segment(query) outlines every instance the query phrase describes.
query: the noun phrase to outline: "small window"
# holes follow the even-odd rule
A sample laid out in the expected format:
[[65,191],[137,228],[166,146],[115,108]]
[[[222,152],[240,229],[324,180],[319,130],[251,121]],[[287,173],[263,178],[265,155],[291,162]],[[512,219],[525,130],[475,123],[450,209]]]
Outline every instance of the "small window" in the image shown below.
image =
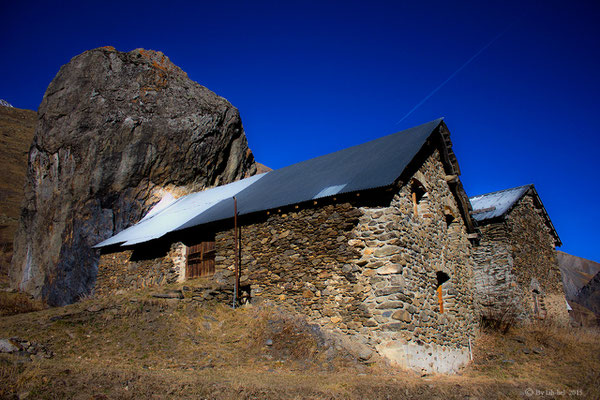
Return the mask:
[[437,284],[437,288],[436,290],[438,298],[439,309],[440,313],[444,313],[443,296],[443,287],[442,285],[450,279],[449,275],[444,272],[440,271],[436,271]]
[[411,192],[413,207],[414,216],[431,217],[429,213],[429,197],[427,192],[423,184],[416,179],[413,178],[411,182]]
[[530,287],[532,295],[533,305],[533,317],[537,319],[544,319],[546,316],[546,310],[545,308],[543,294],[538,280],[535,277],[531,279]]
[[451,208],[447,206],[444,206],[444,213],[446,225],[447,228],[450,229],[452,225],[452,224],[456,222],[456,219],[453,212]]
[[204,241],[187,247],[186,268],[186,279],[189,279],[206,276],[212,276],[215,272],[215,241],[214,240]]
[[542,320],[546,318],[547,311],[546,310],[543,297],[539,290],[532,290],[533,302],[533,308],[534,318]]
[[539,297],[539,293],[538,291],[534,289],[532,292],[533,300],[533,305],[534,309],[533,312],[534,316],[536,319],[540,319],[540,313],[539,300],[538,295]]
[[445,205],[444,214],[446,225],[446,232],[447,236],[451,243],[459,243],[463,237],[460,223],[460,219],[457,218],[451,208]]

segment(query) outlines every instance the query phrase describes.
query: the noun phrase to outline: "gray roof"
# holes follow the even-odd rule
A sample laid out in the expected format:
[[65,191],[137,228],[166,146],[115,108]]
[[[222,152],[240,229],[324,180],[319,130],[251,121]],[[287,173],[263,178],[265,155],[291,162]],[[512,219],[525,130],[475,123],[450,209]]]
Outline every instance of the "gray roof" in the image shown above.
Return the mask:
[[167,233],[233,217],[233,196],[237,198],[239,216],[345,193],[393,185],[408,165],[442,123],[441,118],[422,125],[332,153],[295,164],[254,177],[245,179],[226,186],[227,190],[218,187],[183,197],[129,228],[95,246],[100,247],[117,244],[130,245],[161,237]]
[[541,211],[546,224],[554,237],[557,246],[561,246],[562,243],[533,184],[530,184],[522,186],[498,191],[472,197],[469,199],[471,203],[473,211],[471,212],[472,218],[476,220],[480,225],[496,219],[503,218],[510,212],[525,194],[530,193],[534,196],[534,203]]
[[478,222],[504,216],[533,185],[526,185],[484,194],[472,197],[469,199],[473,208],[472,217]]
[[175,230],[196,216],[201,215],[212,207],[225,199],[230,199],[242,190],[265,176],[265,174],[261,174],[225,185],[184,196],[178,199],[173,199],[169,204],[165,205],[163,200],[150,210],[144,218],[134,225],[118,233],[95,246],[96,248],[119,244],[126,246],[137,244],[159,238],[170,232]]
[[[253,212],[272,209],[330,196],[391,185],[402,173],[406,167],[443,120],[438,119],[431,122],[352,147],[285,167],[267,173],[265,177],[236,195],[239,215],[249,214]],[[179,228],[184,229],[209,222],[232,217],[233,199],[219,204],[209,211],[198,216]]]

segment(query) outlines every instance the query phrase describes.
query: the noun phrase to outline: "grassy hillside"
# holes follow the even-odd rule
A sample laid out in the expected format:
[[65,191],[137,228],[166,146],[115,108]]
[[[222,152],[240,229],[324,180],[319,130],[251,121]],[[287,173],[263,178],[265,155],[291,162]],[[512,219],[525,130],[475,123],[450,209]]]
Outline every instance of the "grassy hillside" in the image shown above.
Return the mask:
[[[482,332],[474,346],[474,362],[458,376],[423,376],[395,369],[381,362],[365,365],[354,358],[301,318],[269,307],[245,307],[233,310],[224,305],[201,304],[187,298],[182,300],[152,298],[147,290],[106,299],[90,299],[65,307],[0,317],[0,339],[13,337],[47,351],[34,353],[0,354],[0,399],[20,395],[29,398],[73,398],[77,399],[140,398],[210,398],[221,399],[244,398],[299,399],[460,398],[522,398],[531,390],[571,393],[571,398],[600,398],[600,343],[597,332],[536,325],[526,329],[514,330],[505,335]],[[1,293],[6,308],[14,294]]]
[[27,154],[33,137],[38,115],[34,111],[0,106],[0,284],[6,283],[9,263],[12,256],[12,245],[13,237],[17,227],[27,167]]

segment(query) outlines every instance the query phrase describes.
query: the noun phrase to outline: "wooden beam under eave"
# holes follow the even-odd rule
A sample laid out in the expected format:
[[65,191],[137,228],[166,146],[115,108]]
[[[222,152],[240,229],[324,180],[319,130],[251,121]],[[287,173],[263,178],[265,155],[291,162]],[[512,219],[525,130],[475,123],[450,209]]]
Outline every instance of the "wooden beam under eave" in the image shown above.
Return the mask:
[[444,179],[447,181],[445,182],[454,182],[458,179],[458,175],[454,174],[452,175],[446,175]]

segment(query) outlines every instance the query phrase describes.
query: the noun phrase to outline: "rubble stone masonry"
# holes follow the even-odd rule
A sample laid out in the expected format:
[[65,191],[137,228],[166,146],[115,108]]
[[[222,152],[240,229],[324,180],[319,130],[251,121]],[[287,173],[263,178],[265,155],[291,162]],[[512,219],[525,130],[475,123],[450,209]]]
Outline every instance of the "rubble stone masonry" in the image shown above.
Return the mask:
[[136,289],[173,283],[182,280],[185,276],[185,246],[179,242],[173,244],[165,255],[157,257],[148,257],[145,253],[143,257],[139,257],[137,253],[143,253],[143,251],[128,250],[114,253],[102,254],[100,258],[96,283],[93,293],[98,296],[104,296],[114,294],[119,291]]
[[480,244],[474,251],[474,258],[476,263],[475,276],[477,298],[481,313],[484,317],[509,320],[513,318],[520,321],[528,321],[536,318],[543,319],[552,319],[561,323],[569,322],[561,276],[554,247],[554,239],[543,217],[539,208],[535,206],[533,196],[527,193],[510,212],[505,220],[488,224],[481,227],[482,237]]
[[[448,187],[439,154],[435,152],[414,176],[427,190],[415,215],[410,184],[405,184],[393,197],[390,204],[379,206],[361,206],[359,202],[336,204],[271,215],[265,222],[242,227],[241,233],[241,280],[250,285],[252,299],[264,299],[301,313],[323,326],[349,335],[400,365],[426,371],[453,372],[468,359],[469,337],[473,336],[475,324],[473,299],[471,246],[454,198]],[[217,269],[234,269],[233,231],[223,231],[216,236]],[[441,286],[444,312],[440,312],[437,272],[444,272],[450,279]]]
[[[377,189],[376,196],[366,194],[346,196],[343,201],[320,200],[315,204],[271,213],[263,219],[250,223],[242,223],[240,229],[240,265],[242,290],[250,292],[251,302],[267,302],[303,314],[310,320],[330,330],[341,333],[363,346],[401,366],[429,372],[454,372],[469,360],[469,340],[473,337],[476,325],[473,298],[471,245],[454,196],[449,188],[439,153],[435,150],[413,176],[425,190],[416,208],[413,202],[414,185],[410,181],[391,191]],[[133,288],[149,283],[175,280],[174,271],[185,272],[172,261],[185,253],[177,244],[165,257],[132,263],[130,252],[102,255],[96,292],[102,294],[107,286],[114,290],[118,286]],[[215,280],[233,282],[234,258],[234,229],[222,229],[215,234]],[[449,278],[442,286],[440,297],[438,276]],[[146,278],[135,278],[136,274],[149,274]]]

